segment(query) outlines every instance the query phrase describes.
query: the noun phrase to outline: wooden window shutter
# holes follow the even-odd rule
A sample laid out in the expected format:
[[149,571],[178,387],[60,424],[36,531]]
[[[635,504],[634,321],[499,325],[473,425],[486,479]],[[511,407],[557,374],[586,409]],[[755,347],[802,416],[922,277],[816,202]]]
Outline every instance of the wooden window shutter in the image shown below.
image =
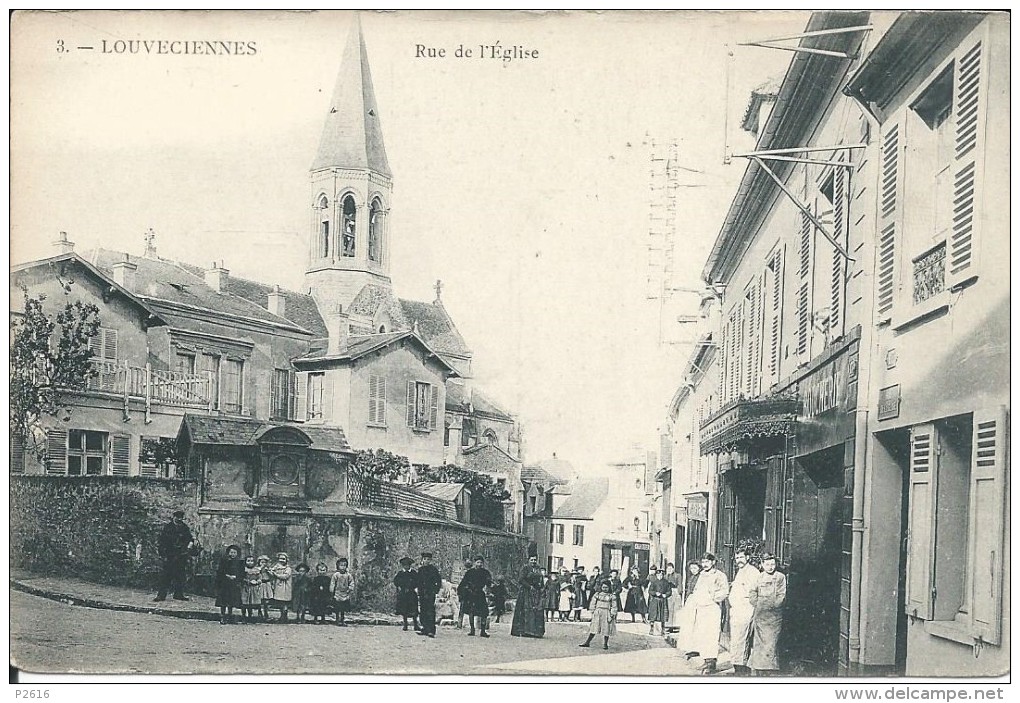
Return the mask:
[[[846,268],[846,261],[840,252],[833,250],[829,328],[834,338],[841,336],[843,329],[843,310],[845,302]],[[848,170],[842,167],[836,167],[834,172],[833,189],[833,235],[837,242],[845,248],[848,248],[848,175]],[[843,163],[844,158],[841,153],[838,160]]]
[[981,40],[966,48],[956,60],[954,70],[954,91],[953,102],[955,117],[954,157],[952,169],[953,182],[952,226],[947,249],[946,285],[950,288],[959,285],[976,275],[975,265],[979,233],[978,192],[983,163],[985,83],[984,53]]
[[930,620],[933,616],[933,573],[935,554],[935,507],[938,468],[936,449],[938,440],[933,423],[912,427],[910,442],[907,541],[906,588],[905,611],[909,616]]
[[887,129],[882,138],[881,151],[879,236],[876,260],[876,308],[879,319],[887,318],[893,307],[897,281],[896,273],[898,241],[900,224],[900,209],[899,204],[901,187],[900,166],[903,147],[900,124],[896,123]]
[[414,381],[408,381],[406,389],[406,423],[408,427],[414,427],[415,423],[415,385],[416,385]]
[[10,448],[10,474],[25,474],[25,447],[23,439],[16,434],[12,434]]
[[808,349],[809,323],[809,283],[804,283],[798,292],[797,303],[797,354],[802,355],[807,353]]
[[368,421],[370,424],[374,424],[378,423],[376,407],[376,390],[377,377],[371,374],[369,377],[368,402]]
[[89,338],[88,347],[92,360],[100,360],[104,359],[103,352],[104,328],[100,328],[95,335]]
[[438,411],[439,389],[434,383],[429,386],[430,398],[430,430],[435,431],[438,426]]
[[103,358],[108,361],[116,362],[118,358],[118,329],[102,328],[103,338]]
[[811,243],[813,231],[813,224],[803,211],[801,214],[799,253],[799,274],[801,278],[806,278],[810,275],[811,263]]
[[376,403],[377,407],[376,413],[378,422],[385,425],[387,421],[386,416],[387,407],[386,404],[387,393],[386,388],[386,377],[380,375],[377,379],[377,399]]
[[973,637],[994,645],[1000,644],[1003,603],[1004,520],[1007,471],[1007,451],[1008,427],[1006,410],[1001,407],[974,413],[970,492],[968,570],[970,581],[970,607]]
[[279,372],[274,370],[271,378],[270,387],[270,412],[271,416],[275,416],[278,405],[278,401],[277,400],[279,392],[278,386]]
[[287,419],[295,419],[296,415],[296,398],[297,386],[296,373],[290,370],[287,375],[287,384],[288,390],[287,401]]
[[328,372],[323,373],[322,386],[322,419],[327,420],[332,420],[333,416],[333,375]]
[[46,450],[46,474],[51,475],[65,475],[67,464],[67,431],[63,429],[52,429],[47,431]]
[[115,434],[111,436],[111,450],[110,473],[113,475],[126,476],[130,474],[130,435],[122,434]]
[[777,250],[773,256],[771,265],[773,276],[773,285],[771,293],[772,316],[770,330],[770,353],[769,370],[772,380],[778,380],[781,344],[783,276],[782,257],[782,250]]
[[294,417],[296,420],[303,421],[307,420],[308,372],[296,372],[295,377],[295,385],[294,404],[295,410]]

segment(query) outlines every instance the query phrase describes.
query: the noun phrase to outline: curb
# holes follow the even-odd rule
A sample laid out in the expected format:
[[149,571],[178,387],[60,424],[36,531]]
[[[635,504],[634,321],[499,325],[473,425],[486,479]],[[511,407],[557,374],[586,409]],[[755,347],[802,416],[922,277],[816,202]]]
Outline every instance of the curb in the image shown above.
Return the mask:
[[[200,620],[219,622],[220,614],[214,611],[182,610],[170,609],[155,606],[143,606],[115,603],[48,590],[27,584],[12,578],[10,582],[11,588],[21,592],[72,605],[91,608],[153,615],[183,619]],[[396,625],[400,624],[377,618],[348,618],[347,622],[354,625]],[[274,624],[278,621],[272,620],[268,624]],[[297,621],[287,621],[291,624]]]

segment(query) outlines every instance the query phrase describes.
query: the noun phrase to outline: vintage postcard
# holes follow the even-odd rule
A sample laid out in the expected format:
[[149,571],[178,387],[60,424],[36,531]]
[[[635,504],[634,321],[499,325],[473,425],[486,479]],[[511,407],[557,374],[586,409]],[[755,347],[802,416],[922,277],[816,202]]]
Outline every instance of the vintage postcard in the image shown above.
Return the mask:
[[19,11],[10,23],[10,666],[26,682],[61,674],[264,674],[679,677],[689,681],[956,677],[983,688],[1009,673],[1009,208],[1010,16],[997,12],[761,11],[443,12],[437,11]]

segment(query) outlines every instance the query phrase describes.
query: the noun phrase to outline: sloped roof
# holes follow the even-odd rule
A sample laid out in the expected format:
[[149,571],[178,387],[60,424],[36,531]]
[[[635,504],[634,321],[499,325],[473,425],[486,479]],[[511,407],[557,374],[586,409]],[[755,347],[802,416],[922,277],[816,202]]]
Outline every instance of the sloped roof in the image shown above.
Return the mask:
[[741,122],[741,127],[746,131],[756,131],[762,126],[758,124],[758,111],[761,104],[767,100],[773,100],[777,98],[781,80],[779,77],[773,76],[752,90],[744,115]]
[[561,506],[554,511],[553,517],[567,519],[591,519],[605,500],[608,494],[609,484],[607,479],[595,479],[593,480],[577,481],[571,484],[571,493]]
[[423,482],[414,484],[410,487],[416,491],[444,501],[455,501],[465,489],[465,485],[460,483],[444,482]]
[[413,327],[416,321],[421,337],[438,351],[460,356],[471,356],[471,351],[457,329],[441,303],[428,303],[403,299],[399,299],[408,327]]
[[540,483],[544,485],[553,485],[566,483],[566,480],[554,476],[538,465],[527,465],[522,467],[521,476],[522,482],[529,483]]
[[[328,334],[326,326],[314,300],[310,295],[291,290],[281,288],[285,301],[283,317],[313,334],[324,337]],[[268,295],[275,290],[277,286],[239,277],[231,274],[225,278],[225,292],[244,299],[268,310]],[[204,280],[204,269],[181,261],[180,266]]]
[[[510,412],[504,409],[475,386],[472,392],[473,413],[490,417],[495,419],[512,422],[514,419]],[[447,410],[466,414],[472,414],[472,408],[469,407],[463,384],[455,383],[449,385],[447,389],[446,404]]]
[[[140,297],[157,303],[161,301],[200,308],[216,313],[225,314],[287,327],[300,332],[309,332],[291,321],[272,314],[262,306],[228,291],[219,292],[206,285],[202,269],[163,258],[131,257],[130,261],[137,266],[131,291]],[[113,265],[126,257],[125,253],[100,248],[96,248],[89,257],[94,265],[107,275],[111,275]]]
[[410,331],[402,331],[364,335],[353,335],[349,337],[347,347],[338,354],[330,355],[327,347],[314,348],[306,354],[293,360],[297,365],[304,362],[327,361],[353,361],[375,351],[405,339],[410,339],[417,343],[429,353],[440,363],[446,367],[451,376],[459,375],[457,371],[443,356],[439,354],[417,335]]
[[509,475],[520,462],[500,447],[486,442],[466,449],[462,453],[464,460],[464,468],[481,473]]
[[187,430],[189,440],[196,444],[208,444],[245,446],[252,445],[256,439],[270,429],[281,427],[293,429],[305,435],[310,441],[310,449],[346,453],[352,453],[352,449],[345,436],[343,429],[339,427],[296,423],[274,423],[248,418],[223,417],[191,414],[187,413],[182,420],[181,432]]
[[362,34],[359,17],[355,16],[345,47],[318,150],[311,170],[333,167],[370,169],[388,177],[392,176],[384,146],[378,106],[376,102],[365,44]]
[[536,462],[532,465],[539,467],[548,473],[560,480],[561,483],[572,480],[576,473],[572,464],[565,460],[557,458],[555,455],[550,459],[544,459]]

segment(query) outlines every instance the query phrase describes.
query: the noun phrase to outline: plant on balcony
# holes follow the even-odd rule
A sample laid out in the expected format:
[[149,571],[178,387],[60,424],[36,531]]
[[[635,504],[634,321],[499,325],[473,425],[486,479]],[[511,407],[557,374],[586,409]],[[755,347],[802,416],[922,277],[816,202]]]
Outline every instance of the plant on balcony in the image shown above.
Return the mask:
[[45,459],[45,435],[40,423],[47,416],[69,419],[71,410],[66,398],[69,392],[84,390],[97,373],[91,362],[90,340],[98,334],[100,325],[99,310],[95,304],[69,300],[71,282],[61,281],[66,301],[54,312],[46,312],[44,293],[32,298],[23,286],[24,304],[23,313],[12,315],[10,362],[10,437],[20,439],[25,449],[41,460]]

